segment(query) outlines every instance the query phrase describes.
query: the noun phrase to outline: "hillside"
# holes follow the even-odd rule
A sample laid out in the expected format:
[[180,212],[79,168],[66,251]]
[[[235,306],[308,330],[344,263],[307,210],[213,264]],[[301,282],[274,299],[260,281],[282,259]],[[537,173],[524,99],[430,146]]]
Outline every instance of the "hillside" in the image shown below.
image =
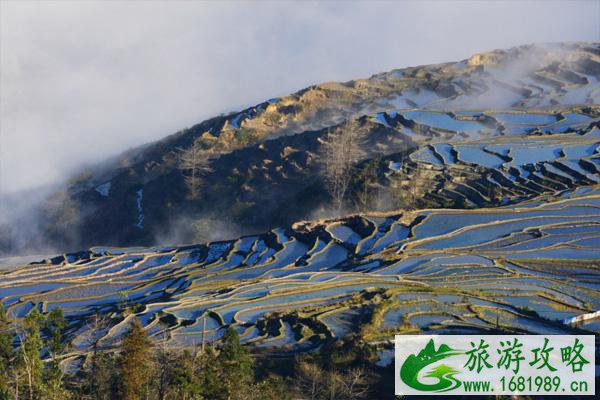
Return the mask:
[[[430,207],[469,208],[514,203],[534,196],[597,183],[597,130],[600,113],[600,48],[598,44],[531,45],[475,55],[464,61],[394,70],[354,81],[316,85],[284,97],[272,99],[237,113],[213,118],[154,143],[134,149],[74,177],[68,188],[53,195],[42,205],[2,229],[0,252],[14,254],[45,246],[65,251],[97,245],[150,245],[155,243],[205,241],[259,232],[317,216],[340,216],[348,212]],[[362,132],[361,149],[343,207],[331,207],[328,183],[324,178],[323,144],[332,132],[351,125]],[[186,182],[191,172],[181,167],[181,153],[198,146],[210,169],[202,173],[200,194],[191,199]],[[544,150],[532,158],[527,149],[539,145]]]
[[0,303],[9,317],[20,318],[61,309],[65,318],[61,365],[66,372],[83,371],[98,349],[114,354],[134,319],[140,322],[152,339],[179,350],[218,341],[229,327],[235,329],[252,354],[266,363],[287,362],[301,354],[359,342],[373,352],[371,369],[390,372],[394,334],[428,333],[443,334],[563,334],[600,332],[598,320],[580,318],[600,308],[600,43],[525,46],[479,54],[460,62],[405,68],[346,83],[325,83],[225,116],[216,117],[81,172],[64,191],[56,192],[41,206],[2,229],[1,250],[8,255],[46,246],[57,249],[55,256],[0,270]]
[[[553,198],[541,197],[513,206],[464,211],[446,210],[362,214],[341,219],[300,223],[290,228],[280,228],[261,234],[227,241],[177,247],[125,248],[99,247],[24,266],[0,275],[0,293],[9,313],[22,318],[34,308],[46,313],[60,306],[69,321],[67,335],[71,348],[64,362],[79,364],[90,347],[89,335],[98,335],[100,347],[109,349],[116,345],[133,318],[139,319],[155,339],[168,337],[168,343],[176,347],[198,345],[201,340],[216,341],[229,325],[240,333],[242,342],[251,344],[260,352],[284,353],[316,349],[323,344],[355,333],[370,342],[381,342],[380,357],[385,361],[392,334],[425,332],[447,334],[503,332],[565,334],[598,330],[597,321],[577,328],[561,323],[565,319],[600,308],[599,276],[600,186],[592,186]],[[96,315],[110,316],[105,331],[91,332],[94,327],[88,323]]]

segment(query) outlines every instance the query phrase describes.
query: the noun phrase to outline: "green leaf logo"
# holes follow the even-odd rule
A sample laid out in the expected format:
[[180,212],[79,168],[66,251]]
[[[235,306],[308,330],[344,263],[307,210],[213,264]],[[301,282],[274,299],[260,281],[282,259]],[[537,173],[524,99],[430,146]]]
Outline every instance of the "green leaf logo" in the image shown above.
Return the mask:
[[400,377],[404,383],[416,390],[431,392],[443,392],[452,390],[458,388],[462,382],[453,376],[460,372],[445,364],[440,364],[425,374],[425,377],[437,378],[438,382],[431,384],[426,384],[419,381],[418,376],[423,369],[432,364],[452,356],[464,354],[463,351],[453,349],[442,343],[436,351],[433,339],[430,339],[426,345],[416,356],[413,354],[409,355],[402,365],[400,371]]

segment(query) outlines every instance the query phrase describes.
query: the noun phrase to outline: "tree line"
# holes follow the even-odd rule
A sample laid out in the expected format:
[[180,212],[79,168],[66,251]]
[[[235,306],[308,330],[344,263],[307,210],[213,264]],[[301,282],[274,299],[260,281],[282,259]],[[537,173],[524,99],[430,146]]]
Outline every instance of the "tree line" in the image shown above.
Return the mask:
[[[278,400],[282,399],[347,400],[368,398],[378,378],[369,367],[375,358],[369,346],[359,341],[340,342],[319,352],[281,359],[268,357],[256,358],[241,343],[237,331],[229,326],[217,342],[188,348],[169,346],[166,340],[151,340],[147,331],[137,319],[133,318],[127,330],[115,348],[102,349],[99,343],[101,334],[91,338],[83,362],[72,371],[66,371],[61,361],[68,352],[65,343],[65,329],[67,325],[63,312],[58,308],[44,314],[34,309],[24,318],[10,318],[0,305],[0,400],[67,400],[71,399],[92,400],[203,400]],[[97,334],[105,322],[96,318],[92,323]]]

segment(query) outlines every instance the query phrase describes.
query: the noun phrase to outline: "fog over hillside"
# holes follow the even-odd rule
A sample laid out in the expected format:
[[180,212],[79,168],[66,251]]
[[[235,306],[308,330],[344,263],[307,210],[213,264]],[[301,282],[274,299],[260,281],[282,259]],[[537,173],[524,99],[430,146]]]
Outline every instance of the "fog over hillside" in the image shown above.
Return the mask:
[[593,41],[600,37],[597,19],[600,8],[599,2],[413,2],[398,2],[281,4],[276,2],[246,3],[186,2],[1,2],[1,36],[0,192],[4,194],[50,184],[58,184],[84,164],[96,162],[135,146],[151,141],[225,111],[237,110],[318,82],[347,80],[400,67],[464,59],[477,52],[532,42]]

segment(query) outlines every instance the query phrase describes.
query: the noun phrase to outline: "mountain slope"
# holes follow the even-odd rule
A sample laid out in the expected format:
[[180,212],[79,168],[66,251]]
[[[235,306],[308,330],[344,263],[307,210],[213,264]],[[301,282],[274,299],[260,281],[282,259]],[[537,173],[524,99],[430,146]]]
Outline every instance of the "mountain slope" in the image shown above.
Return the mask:
[[[330,209],[327,185],[323,178],[322,144],[331,129],[354,119],[366,133],[365,149],[343,212],[357,208],[356,196],[362,185],[360,170],[364,165],[374,169],[373,199],[360,209],[435,206],[467,207],[496,204],[508,196],[508,201],[593,182],[587,175],[596,173],[593,162],[566,157],[567,166],[553,164],[551,168],[568,169],[566,178],[552,169],[533,164],[514,165],[507,157],[501,171],[458,159],[444,167],[441,173],[436,162],[427,162],[429,151],[438,162],[441,156],[435,148],[466,140],[495,141],[494,137],[504,136],[591,131],[598,120],[600,97],[600,55],[599,44],[534,45],[479,54],[460,62],[408,68],[375,75],[368,79],[312,86],[289,96],[270,100],[234,114],[213,118],[159,141],[128,152],[76,177],[68,189],[55,195],[34,214],[39,215],[40,227],[25,244],[17,239],[23,229],[13,223],[0,240],[0,247],[6,253],[13,253],[32,243],[50,243],[60,249],[82,248],[97,244],[118,245],[150,244],[156,241],[210,240],[235,233],[257,232],[321,214],[334,215],[340,211]],[[184,181],[187,173],[179,168],[181,149],[188,149],[198,143],[209,160],[212,172],[205,175],[201,198],[190,200]],[[407,185],[390,181],[390,175],[401,175],[400,181],[408,182],[416,176],[423,184],[408,200],[398,195]],[[500,110],[532,114],[520,121],[501,115]],[[553,175],[549,180],[527,172],[532,168],[543,168],[542,175]],[[477,179],[484,167],[489,177]],[[541,114],[541,121],[526,122]],[[401,174],[396,170],[403,159]]]
[[[65,366],[77,367],[89,357],[90,338],[95,336],[101,349],[114,350],[132,319],[137,318],[153,337],[178,347],[219,340],[226,327],[232,326],[255,353],[283,356],[314,350],[343,338],[353,338],[376,345],[382,366],[390,359],[393,335],[426,332],[439,334],[504,333],[563,334],[599,332],[598,321],[579,318],[600,308],[600,67],[600,44],[565,44],[521,47],[476,55],[465,61],[397,70],[352,82],[323,84],[226,116],[217,117],[94,167],[35,211],[40,224],[37,234],[32,224],[11,225],[2,245],[7,253],[23,249],[16,240],[22,228],[29,246],[36,241],[68,249],[62,255],[0,271],[0,304],[12,316],[23,317],[35,309],[45,312],[60,307],[67,317]],[[193,199],[190,181],[201,176],[200,195]],[[107,323],[99,328],[89,321],[99,314]],[[200,160],[196,170],[185,165]]]
[[[394,332],[471,333],[505,332],[570,334],[579,329],[560,323],[564,319],[600,308],[599,280],[600,186],[563,193],[559,198],[539,197],[516,206],[471,210],[426,210],[406,212],[364,214],[333,220],[307,222],[233,240],[189,246],[121,249],[98,247],[25,266],[0,274],[1,301],[11,314],[22,317],[34,307],[46,312],[61,306],[68,320],[68,339],[73,348],[66,361],[82,361],[89,348],[90,318],[98,314],[109,316],[109,324],[101,333],[100,347],[111,348],[117,344],[132,318],[138,318],[154,337],[167,337],[171,345],[185,346],[218,339],[228,325],[241,332],[242,341],[253,345],[257,350],[277,352],[306,351],[353,333],[375,342],[389,339]],[[585,329],[595,330],[593,323]]]

